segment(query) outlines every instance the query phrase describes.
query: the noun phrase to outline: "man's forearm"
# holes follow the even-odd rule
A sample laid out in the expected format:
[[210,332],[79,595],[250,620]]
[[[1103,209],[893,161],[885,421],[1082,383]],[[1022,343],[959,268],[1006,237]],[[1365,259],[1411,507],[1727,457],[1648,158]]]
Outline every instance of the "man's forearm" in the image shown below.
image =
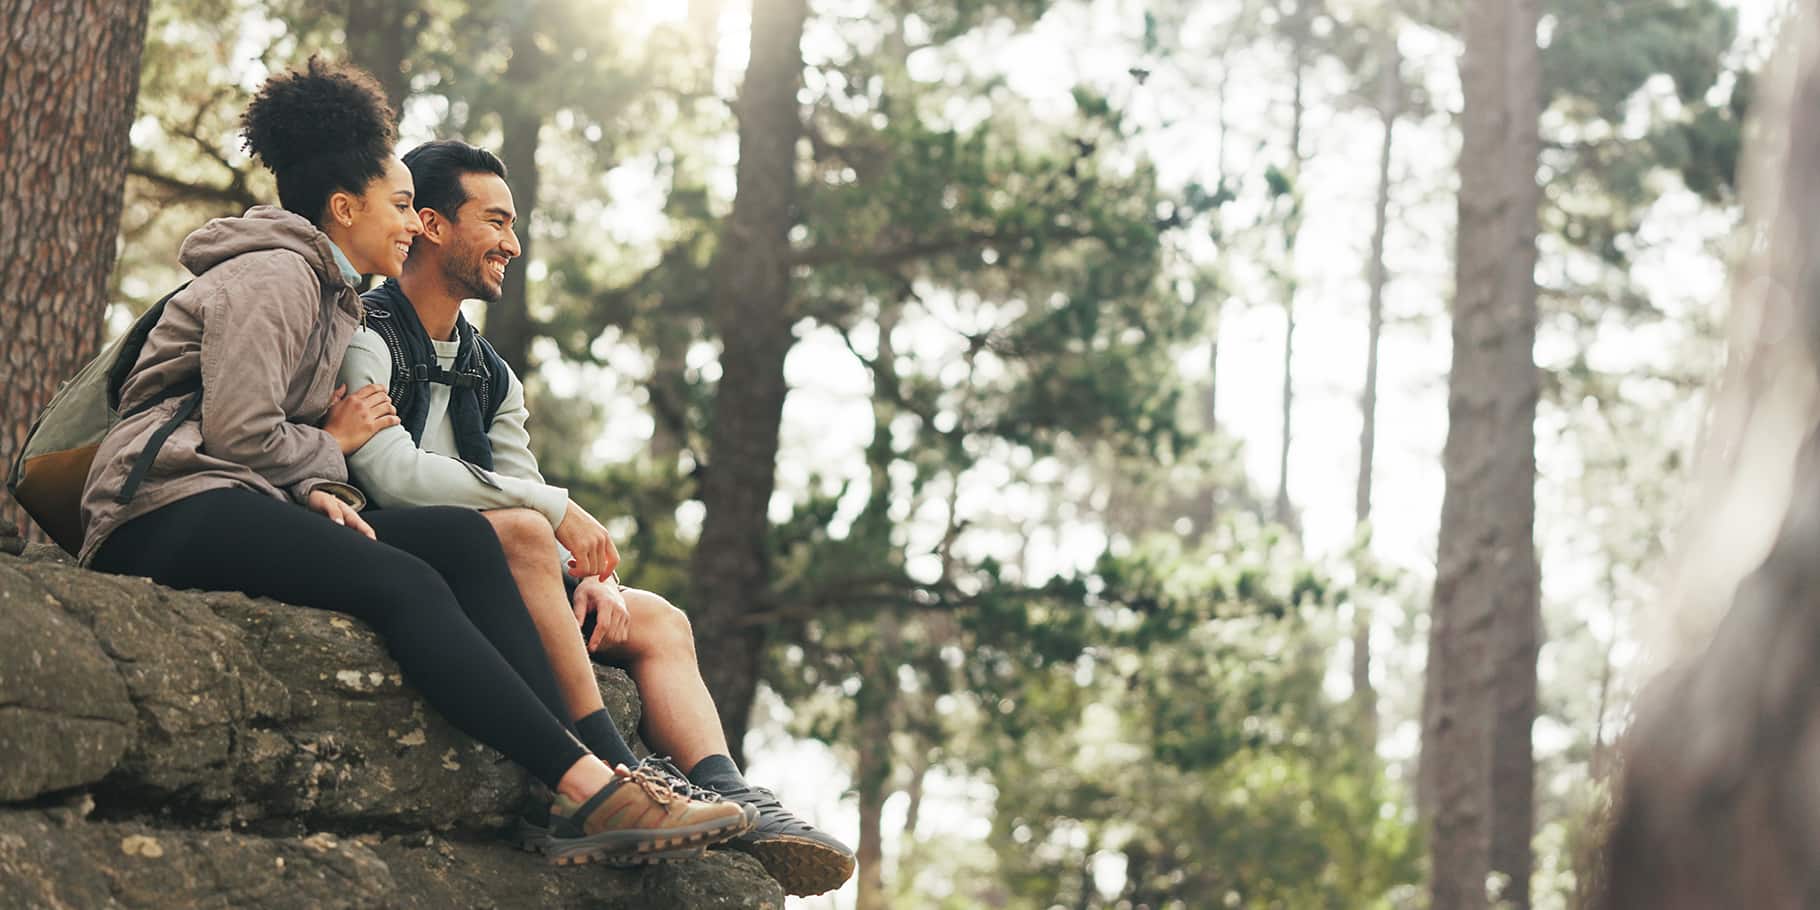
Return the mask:
[[493,473],[479,474],[479,469],[454,458],[420,450],[400,426],[382,431],[349,457],[350,472],[360,487],[382,507],[407,507],[445,505],[484,509],[525,507],[534,509],[551,521],[553,527],[559,524],[569,501],[565,489]]

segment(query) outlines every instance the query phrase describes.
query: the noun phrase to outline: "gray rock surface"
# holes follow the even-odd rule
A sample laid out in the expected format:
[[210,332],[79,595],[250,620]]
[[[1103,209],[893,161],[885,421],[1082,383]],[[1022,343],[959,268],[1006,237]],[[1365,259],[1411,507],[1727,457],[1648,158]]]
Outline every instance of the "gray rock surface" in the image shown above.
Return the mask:
[[643,870],[600,866],[554,867],[501,843],[448,841],[432,835],[389,835],[265,837],[229,832],[163,828],[140,823],[84,821],[78,809],[0,811],[0,906],[96,908],[263,908],[269,910],[332,908],[562,908],[612,910],[722,907],[743,910],[782,910],[783,899],[757,862],[741,854],[715,852],[702,859]]
[[[556,868],[494,839],[524,799],[524,772],[450,726],[407,686],[373,633],[350,617],[237,595],[171,591],[146,580],[81,571],[52,548],[28,546],[24,555],[0,558],[0,771],[0,906],[136,907],[259,906],[782,908],[782,893],[756,863],[736,853],[642,870]],[[635,689],[621,670],[596,668],[609,709],[624,731],[635,731],[640,708]]]

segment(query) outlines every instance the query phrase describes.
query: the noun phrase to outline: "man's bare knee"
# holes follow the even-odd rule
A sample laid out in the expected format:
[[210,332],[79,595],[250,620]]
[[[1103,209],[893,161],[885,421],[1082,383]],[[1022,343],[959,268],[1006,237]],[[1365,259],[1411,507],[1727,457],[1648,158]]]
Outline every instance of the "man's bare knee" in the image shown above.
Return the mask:
[[632,633],[636,644],[642,644],[645,650],[659,650],[693,654],[694,642],[692,627],[686,613],[659,595],[643,590],[627,589],[623,592],[633,619]]
[[509,559],[536,558],[553,562],[556,545],[553,528],[542,514],[527,508],[512,508],[486,511],[482,513],[492,524]]

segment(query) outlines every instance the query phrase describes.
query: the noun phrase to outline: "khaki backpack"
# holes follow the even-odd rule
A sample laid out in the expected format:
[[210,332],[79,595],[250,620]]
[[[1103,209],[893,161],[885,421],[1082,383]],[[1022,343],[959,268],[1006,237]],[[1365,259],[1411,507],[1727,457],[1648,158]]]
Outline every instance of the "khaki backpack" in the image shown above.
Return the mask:
[[[135,321],[130,330],[110,344],[62,386],[32,424],[23,447],[10,468],[6,482],[9,492],[60,547],[75,555],[84,537],[79,506],[89,470],[102,438],[126,415],[119,412],[121,387],[136,364],[147,337],[162,316],[166,303],[188,283],[168,294]],[[137,407],[134,414],[177,395],[193,396],[179,411],[183,419],[193,412],[200,392],[199,381],[180,382]],[[168,432],[154,436],[121,493],[129,500]]]

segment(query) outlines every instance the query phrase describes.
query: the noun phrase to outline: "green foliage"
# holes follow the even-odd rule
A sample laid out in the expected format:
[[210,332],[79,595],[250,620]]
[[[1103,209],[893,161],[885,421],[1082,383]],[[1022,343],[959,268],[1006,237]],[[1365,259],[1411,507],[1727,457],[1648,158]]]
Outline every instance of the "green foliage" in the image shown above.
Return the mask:
[[[1308,593],[1333,586],[1305,584],[1322,573],[1314,566],[1295,566],[1294,555],[1268,532],[1232,533],[1212,549],[1185,553],[1173,538],[1154,538],[1128,557],[1104,559],[1092,577],[1100,592],[1086,601],[1094,630],[1075,659],[1025,668],[1024,695],[1011,715],[995,718],[986,740],[998,796],[993,832],[1006,883],[1032,907],[1052,898],[1077,906],[1204,906],[1209,899],[1245,906],[1368,906],[1381,904],[1394,887],[1417,880],[1413,819],[1385,809],[1393,799],[1371,755],[1360,755],[1320,685],[1332,632],[1330,605]],[[1112,859],[1125,870],[1122,890],[1106,894],[1081,871]]]

